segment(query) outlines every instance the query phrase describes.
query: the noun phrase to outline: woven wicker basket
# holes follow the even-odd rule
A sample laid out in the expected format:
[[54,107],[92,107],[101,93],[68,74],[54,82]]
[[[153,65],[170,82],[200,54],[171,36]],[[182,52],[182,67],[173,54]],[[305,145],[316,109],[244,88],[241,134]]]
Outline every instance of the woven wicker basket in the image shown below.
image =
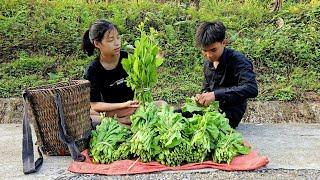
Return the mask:
[[53,85],[43,86],[33,89],[28,90],[29,94],[28,100],[34,117],[32,121],[37,137],[37,143],[45,154],[50,155],[70,155],[68,148],[65,144],[61,142],[59,138],[57,121],[58,113],[55,102],[55,96],[58,91],[61,96],[67,134],[72,137],[73,137],[80,151],[84,150],[86,147],[86,142],[84,138],[85,134],[89,133],[92,127],[90,117],[90,85],[89,81],[83,80],[76,80],[65,83],[60,83]]

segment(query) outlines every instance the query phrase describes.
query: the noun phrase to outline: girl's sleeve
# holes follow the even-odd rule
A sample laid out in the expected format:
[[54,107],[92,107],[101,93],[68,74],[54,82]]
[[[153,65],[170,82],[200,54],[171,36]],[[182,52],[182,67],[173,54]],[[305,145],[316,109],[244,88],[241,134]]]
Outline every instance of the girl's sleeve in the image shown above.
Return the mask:
[[85,77],[85,79],[90,81],[90,102],[102,102],[101,91],[98,85],[98,82],[97,75],[95,75],[94,71],[93,71],[89,68],[88,68],[85,73],[84,79]]

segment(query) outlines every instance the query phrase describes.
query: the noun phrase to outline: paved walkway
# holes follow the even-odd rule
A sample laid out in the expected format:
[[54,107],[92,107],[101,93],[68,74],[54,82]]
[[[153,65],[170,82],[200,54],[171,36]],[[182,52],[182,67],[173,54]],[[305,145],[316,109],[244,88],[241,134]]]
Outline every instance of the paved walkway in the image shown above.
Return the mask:
[[[266,167],[259,171],[253,172],[242,172],[238,173],[239,176],[244,177],[258,176],[262,172],[270,175],[279,169],[285,169],[289,171],[295,171],[312,172],[313,176],[320,178],[320,124],[241,124],[238,128],[245,138],[259,154],[269,156],[270,162]],[[0,139],[0,153],[3,158],[0,164],[0,179],[41,179],[70,178],[78,179],[79,175],[71,173],[65,170],[72,161],[71,157],[45,157],[44,163],[39,172],[34,174],[25,176],[22,172],[21,150],[22,144],[22,124],[0,124],[0,131],[2,135]],[[197,171],[192,171],[176,172],[176,176],[170,172],[158,173],[154,176],[165,177],[179,176],[177,174],[182,173],[181,178],[187,173],[190,178],[190,173],[200,172],[209,174],[218,171],[209,169],[204,169]],[[221,179],[231,176],[237,178],[237,174],[224,172],[219,175]],[[149,179],[151,175],[140,175],[138,176],[125,176],[126,178],[133,177],[145,179]],[[289,175],[286,179],[291,177],[295,180],[295,177]],[[285,175],[289,173],[280,172]],[[87,179],[92,179],[92,175]],[[204,175],[199,174],[199,179],[200,177]],[[291,173],[295,175],[300,173]],[[226,174],[223,178],[220,176]]]

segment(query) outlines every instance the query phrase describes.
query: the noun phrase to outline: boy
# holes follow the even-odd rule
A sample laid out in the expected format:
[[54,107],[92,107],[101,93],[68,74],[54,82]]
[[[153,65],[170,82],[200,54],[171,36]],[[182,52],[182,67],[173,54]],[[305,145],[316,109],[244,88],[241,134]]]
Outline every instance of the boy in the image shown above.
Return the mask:
[[228,48],[226,48],[227,40],[225,39],[226,29],[222,22],[205,22],[198,27],[196,34],[196,42],[198,47],[201,48],[202,53],[206,59],[204,63],[204,78],[202,94],[196,94],[196,101],[201,105],[207,106],[214,101],[219,101],[220,109],[224,112],[229,120],[229,123],[232,128],[236,128],[244,115],[247,105],[247,99],[256,97],[258,93],[258,89],[252,64],[245,56],[238,52]]

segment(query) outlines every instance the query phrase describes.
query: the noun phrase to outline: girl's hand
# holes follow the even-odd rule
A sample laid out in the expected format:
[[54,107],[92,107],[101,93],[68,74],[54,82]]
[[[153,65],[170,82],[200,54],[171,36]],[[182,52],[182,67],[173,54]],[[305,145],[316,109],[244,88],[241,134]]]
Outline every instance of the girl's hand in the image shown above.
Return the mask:
[[139,106],[139,102],[138,101],[134,101],[130,100],[126,102],[124,102],[124,108],[138,108]]
[[117,118],[119,123],[123,124],[121,125],[126,125],[128,127],[129,126],[130,128],[131,122],[129,117],[123,117],[121,118]]

